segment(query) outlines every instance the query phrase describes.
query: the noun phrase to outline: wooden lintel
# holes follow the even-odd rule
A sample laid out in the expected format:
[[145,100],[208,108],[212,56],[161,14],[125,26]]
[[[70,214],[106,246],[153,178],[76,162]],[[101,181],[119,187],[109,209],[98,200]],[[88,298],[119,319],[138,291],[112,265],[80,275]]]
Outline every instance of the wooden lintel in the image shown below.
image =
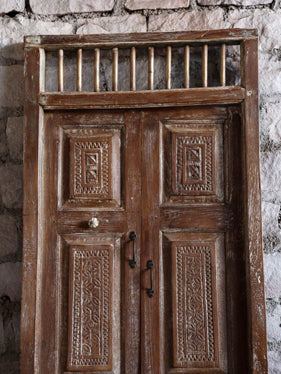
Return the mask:
[[240,44],[241,41],[248,39],[257,39],[257,29],[233,29],[229,30],[216,30],[185,32],[168,33],[156,32],[140,33],[92,35],[54,35],[32,36],[25,36],[25,48],[38,47],[44,48],[47,50],[54,50],[62,48],[66,49],[81,48],[91,48],[95,47],[111,48],[115,46],[122,48],[136,46],[155,46],[160,44],[177,45],[202,43],[213,44],[225,43],[228,44]]
[[202,88],[180,89],[168,90],[146,91],[101,92],[65,92],[61,93],[57,92],[53,93],[49,92],[41,93],[39,100],[40,105],[45,109],[102,109],[111,108],[162,107],[217,104],[217,105],[241,103],[244,99],[245,95],[245,88],[238,86],[230,86],[226,87],[214,87]]

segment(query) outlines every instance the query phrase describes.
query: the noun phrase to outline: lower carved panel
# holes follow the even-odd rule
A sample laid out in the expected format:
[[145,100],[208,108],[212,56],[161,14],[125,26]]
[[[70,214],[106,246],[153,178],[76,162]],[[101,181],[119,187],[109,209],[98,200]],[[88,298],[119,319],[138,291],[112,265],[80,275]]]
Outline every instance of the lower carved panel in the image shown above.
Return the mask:
[[71,246],[70,275],[70,317],[71,319],[69,341],[68,370],[111,370],[112,335],[111,330],[111,298],[112,250],[111,246],[100,246],[95,248],[86,246]]
[[179,365],[187,365],[193,362],[209,362],[212,366],[215,361],[213,305],[212,292],[212,270],[210,246],[194,246],[176,245],[175,250],[176,252],[177,296],[177,360]]
[[220,234],[190,233],[172,233],[165,235],[171,243],[172,257],[172,303],[173,325],[173,354],[172,367],[169,372],[173,373],[182,368],[183,372],[190,373],[197,369],[199,374],[207,369],[216,370],[221,373],[225,373],[227,369],[226,313],[225,304],[225,261],[224,236]]

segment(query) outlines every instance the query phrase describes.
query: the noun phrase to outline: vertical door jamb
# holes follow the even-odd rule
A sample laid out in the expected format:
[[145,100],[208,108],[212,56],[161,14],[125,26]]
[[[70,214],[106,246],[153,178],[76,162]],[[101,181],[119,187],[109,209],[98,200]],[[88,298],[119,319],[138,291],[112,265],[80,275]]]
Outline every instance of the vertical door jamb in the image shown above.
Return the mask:
[[258,112],[259,108],[258,101],[258,37],[251,39],[246,39],[242,42],[241,53],[241,57],[242,65],[241,69],[242,83],[246,90],[245,98],[242,104],[244,141],[244,160],[245,164],[244,168],[245,192],[245,221],[246,229],[245,246],[247,286],[248,312],[250,357],[249,358],[251,374],[267,374],[266,344],[266,329],[265,322],[263,260],[261,226],[261,200],[259,158],[259,131]]
[[45,53],[42,48],[35,47],[25,49],[25,105],[24,128],[24,178],[23,219],[23,261],[22,284],[21,323],[21,373],[33,373],[37,372],[36,365],[36,351],[35,347],[36,341],[35,331],[36,319],[36,307],[38,300],[37,286],[36,282],[37,278],[37,259],[39,238],[38,233],[39,201],[38,197],[39,183],[38,169],[39,141],[39,129],[43,120],[43,110],[39,104],[39,93],[44,90]]

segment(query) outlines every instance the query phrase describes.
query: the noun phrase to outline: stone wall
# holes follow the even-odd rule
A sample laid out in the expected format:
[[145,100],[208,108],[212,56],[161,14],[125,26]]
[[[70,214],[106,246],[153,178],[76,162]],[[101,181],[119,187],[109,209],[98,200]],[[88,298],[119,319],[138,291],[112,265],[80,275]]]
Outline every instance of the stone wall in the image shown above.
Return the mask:
[[280,212],[281,200],[281,7],[280,0],[79,0],[0,0],[0,176],[0,372],[4,374],[19,374],[19,334],[21,270],[22,212],[22,144],[23,120],[23,36],[27,34],[52,34],[166,31],[193,30],[237,27],[258,28],[260,37],[259,50],[260,82],[260,135],[262,196],[265,281],[267,315],[269,374],[281,374],[281,216]]

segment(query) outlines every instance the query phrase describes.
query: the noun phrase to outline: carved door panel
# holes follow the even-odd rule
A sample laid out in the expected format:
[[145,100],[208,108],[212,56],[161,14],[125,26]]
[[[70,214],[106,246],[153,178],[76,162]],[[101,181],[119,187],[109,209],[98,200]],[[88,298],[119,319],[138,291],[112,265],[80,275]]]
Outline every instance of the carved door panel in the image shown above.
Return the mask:
[[[142,278],[142,323],[141,327],[142,345],[142,372],[147,374],[166,373],[248,373],[246,305],[245,286],[245,265],[243,253],[243,201],[241,143],[242,130],[239,109],[234,107],[201,108],[152,110],[144,113],[142,125],[142,248],[141,257],[142,269],[146,269]],[[154,296],[150,298],[149,293],[152,271]],[[153,262],[153,270],[149,269],[149,259]]]
[[[140,286],[138,277],[140,266],[139,256],[140,218],[140,137],[139,114],[132,112],[128,113],[120,112],[113,113],[97,111],[85,113],[50,112],[46,114],[41,137],[44,142],[40,161],[42,166],[40,172],[44,181],[40,188],[43,214],[40,224],[40,278],[38,282],[39,297],[38,301],[37,366],[38,373],[43,374],[58,373],[96,373],[100,372],[115,373],[138,373],[138,365],[140,345],[139,329],[140,313]],[[129,237],[132,230],[137,232],[135,257],[137,265],[134,271],[127,265],[132,258],[133,244]]]
[[[45,182],[41,187],[43,214],[41,224],[39,302],[38,366],[41,373],[69,374],[73,372],[128,374],[187,373],[246,373],[248,369],[247,354],[245,276],[243,253],[242,185],[236,183],[241,179],[241,125],[239,108],[233,107],[201,107],[118,112],[92,111],[83,113],[51,112],[46,114],[42,137],[44,141],[41,164]],[[133,247],[135,251],[136,267],[131,267],[130,262],[133,258]],[[137,233],[136,244],[129,238],[132,231]]]

